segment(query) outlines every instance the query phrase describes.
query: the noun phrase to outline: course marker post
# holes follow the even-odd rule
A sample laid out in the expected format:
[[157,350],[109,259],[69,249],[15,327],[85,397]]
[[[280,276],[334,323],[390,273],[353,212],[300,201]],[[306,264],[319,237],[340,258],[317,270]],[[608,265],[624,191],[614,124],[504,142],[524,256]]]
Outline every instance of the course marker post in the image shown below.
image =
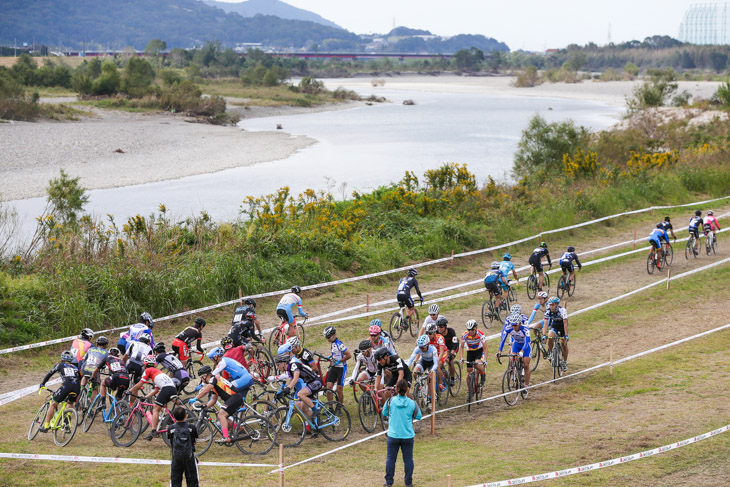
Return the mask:
[[436,373],[432,371],[431,374],[430,388],[431,402],[431,435],[435,435],[435,416],[436,418],[435,412],[437,399],[435,390],[436,384]]
[[610,375],[614,374],[613,373],[613,343],[610,344],[610,348],[609,367]]
[[451,270],[453,270],[454,256],[454,251],[452,248],[451,254],[451,258],[450,262]]
[[241,288],[239,288],[239,302],[240,300],[242,304],[243,298],[243,296]]
[[635,251],[636,247],[637,232],[635,228],[634,233],[634,237],[633,248]]
[[667,279],[667,285],[666,287],[668,291],[670,288],[671,273],[671,269],[668,270]]
[[452,475],[447,475],[447,487],[452,487],[451,476]]
[[280,445],[279,443],[279,465],[280,469],[279,474],[279,485],[280,487],[284,487],[284,469],[283,471],[284,463],[284,446],[282,442]]
[[369,312],[369,294],[367,294],[366,297],[366,312]]

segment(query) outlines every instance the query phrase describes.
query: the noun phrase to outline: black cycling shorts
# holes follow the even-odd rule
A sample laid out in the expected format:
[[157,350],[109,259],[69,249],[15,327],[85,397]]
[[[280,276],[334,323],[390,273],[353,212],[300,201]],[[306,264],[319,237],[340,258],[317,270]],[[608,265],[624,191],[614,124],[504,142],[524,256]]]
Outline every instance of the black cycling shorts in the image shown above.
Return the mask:
[[126,367],[130,376],[134,376],[134,383],[136,384],[141,378],[143,374],[143,369],[142,364],[138,364],[133,362],[128,362]]
[[309,390],[311,394],[316,395],[322,388],[322,382],[318,379],[316,379],[311,382],[306,384],[306,386]]
[[104,386],[109,389],[114,390],[124,390],[128,389],[130,380],[128,374],[122,374],[118,373],[106,378],[104,381]]
[[79,381],[74,383],[70,383],[64,384],[53,394],[53,399],[56,403],[60,403],[66,400],[70,403],[74,403],[76,399],[80,393],[80,385]]
[[277,309],[276,312],[277,316],[278,316],[285,322],[289,323],[289,317],[285,309]]
[[565,335],[564,326],[563,322],[558,323],[552,323],[550,326],[550,330],[554,331],[556,335],[560,337],[564,337]]
[[224,406],[221,407],[222,410],[224,410],[231,416],[235,415],[238,410],[242,406],[244,401],[243,396],[239,393],[230,396],[225,402]]
[[330,366],[327,371],[326,375],[326,379],[327,383],[335,384],[339,386],[344,386],[344,378],[345,368],[341,366]]
[[493,281],[495,282],[485,283],[485,288],[493,294],[496,295],[501,295],[502,291],[502,289],[498,281]]
[[482,359],[484,352],[483,348],[479,348],[481,349],[473,350],[467,350],[466,359],[467,362],[474,362]]
[[699,227],[693,229],[691,228],[690,227],[689,232],[690,236],[694,236],[695,238],[699,238]]
[[[398,381],[398,374],[394,372],[395,373],[392,373],[390,378],[386,384],[385,386],[388,387],[395,387]],[[412,377],[407,377],[404,373],[404,378],[408,383],[409,387],[411,387],[412,383]]]
[[414,307],[414,303],[412,298],[410,296],[404,295],[399,294],[398,296],[397,294],[397,300],[400,307],[406,307],[410,309]]
[[169,402],[173,396],[177,395],[177,390],[175,386],[166,386],[161,389],[157,395],[154,400],[155,404],[159,406],[163,406]]
[[563,272],[567,272],[570,273],[574,272],[574,266],[572,262],[561,262],[560,265]]
[[529,257],[528,263],[533,267],[534,267],[537,272],[543,272],[543,268],[541,258],[540,256],[533,254]]

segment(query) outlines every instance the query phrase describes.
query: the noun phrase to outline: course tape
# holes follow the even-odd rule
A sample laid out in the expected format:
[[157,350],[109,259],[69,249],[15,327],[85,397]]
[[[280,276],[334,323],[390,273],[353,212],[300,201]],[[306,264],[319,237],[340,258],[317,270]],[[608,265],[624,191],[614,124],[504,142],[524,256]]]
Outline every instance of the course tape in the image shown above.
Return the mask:
[[[32,454],[16,453],[0,453],[0,458],[37,460],[52,461],[75,462],[106,463],[131,464],[166,465],[171,465],[171,460],[155,459],[142,459],[136,458],[114,457],[79,456],[61,455]],[[238,463],[220,462],[199,462],[198,466],[231,467],[252,467],[267,468],[278,467],[278,465],[271,464]]]
[[596,463],[535,475],[494,482],[476,484],[468,487],[504,487],[546,480],[550,480],[576,474],[588,472],[603,468],[614,466],[660,454],[710,438],[726,432],[730,429],[730,424],[700,435],[653,449]]

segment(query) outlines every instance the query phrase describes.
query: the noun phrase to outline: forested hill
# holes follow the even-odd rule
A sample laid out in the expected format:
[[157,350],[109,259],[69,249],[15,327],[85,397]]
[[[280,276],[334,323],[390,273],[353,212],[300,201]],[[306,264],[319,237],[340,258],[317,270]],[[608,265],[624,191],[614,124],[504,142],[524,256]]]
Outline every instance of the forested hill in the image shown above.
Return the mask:
[[251,0],[236,2],[227,2],[212,0],[201,0],[208,5],[213,6],[228,12],[234,12],[239,14],[244,17],[252,17],[258,14],[263,15],[272,15],[285,19],[309,21],[335,28],[341,28],[336,24],[328,20],[313,12],[295,7],[279,0]]
[[15,41],[68,47],[82,48],[85,42],[87,49],[120,49],[129,46],[142,50],[150,39],[164,39],[169,47],[192,47],[213,39],[226,43],[259,42],[268,46],[301,47],[311,43],[322,45],[326,40],[345,49],[355,49],[360,43],[358,36],[345,30],[305,21],[281,19],[277,17],[258,15],[248,19],[234,13],[230,14],[197,0],[24,0],[3,3],[0,19],[0,44],[12,45]]

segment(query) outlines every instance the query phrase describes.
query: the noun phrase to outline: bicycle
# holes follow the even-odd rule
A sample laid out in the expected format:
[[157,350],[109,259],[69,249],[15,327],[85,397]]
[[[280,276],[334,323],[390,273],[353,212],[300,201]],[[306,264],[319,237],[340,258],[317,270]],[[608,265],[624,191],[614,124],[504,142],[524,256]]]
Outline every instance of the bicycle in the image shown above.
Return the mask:
[[[110,427],[109,433],[114,444],[119,447],[128,447],[135,443],[143,430],[142,417],[146,422],[146,426],[151,426],[152,422],[152,413],[151,409],[155,405],[151,402],[145,402],[138,395],[133,395],[137,400],[134,406],[126,408],[119,412]],[[166,404],[160,413],[158,424],[158,431],[161,435],[165,443],[170,447],[170,441],[166,434],[164,434],[167,430],[162,426],[168,424],[169,420],[176,422]],[[172,395],[171,400],[187,408],[179,399],[178,395]],[[197,422],[197,416],[187,409],[188,416],[192,419],[190,422]]]
[[673,262],[673,248],[671,244],[667,242],[663,247],[662,252],[662,262],[664,266],[670,267]]
[[337,401],[330,401],[323,403],[315,396],[314,401],[315,408],[319,408],[315,417],[310,419],[297,404],[298,400],[294,395],[288,395],[288,405],[277,408],[271,414],[280,419],[276,429],[276,444],[283,444],[285,448],[298,446],[303,440],[308,430],[322,434],[327,439],[331,441],[341,441],[348,437],[351,428],[351,421],[349,412],[343,404]]
[[[77,411],[73,408],[67,408],[67,402],[76,394],[72,392],[67,399],[58,404],[58,409],[49,423],[49,430],[53,430],[54,436],[54,441],[58,446],[65,447],[72,439],[78,426],[77,417]],[[33,440],[40,430],[45,420],[47,412],[56,391],[50,389],[44,388],[49,394],[47,400],[39,409],[31,423],[28,435],[28,440]],[[40,389],[39,395],[44,390]]]
[[694,251],[695,244],[697,240],[694,235],[695,234],[691,234],[686,244],[685,249],[685,257],[688,261],[690,257],[690,255],[692,255],[696,258],[697,258],[699,253]]
[[[275,405],[267,401],[257,401],[250,405],[245,403],[238,410],[229,426],[231,442],[222,444],[226,446],[235,445],[243,454],[264,455],[273,448],[276,438],[276,427],[272,422],[270,413],[275,409]],[[199,457],[207,452],[211,445],[215,436],[219,433],[222,435],[222,429],[217,416],[219,410],[220,400],[211,408],[203,407],[195,423],[198,434],[198,443],[202,444],[201,448],[196,452]],[[261,410],[256,409],[262,406]]]
[[91,385],[89,380],[86,385],[82,386],[78,397],[74,407],[76,411],[77,417],[77,424],[81,425],[86,414],[87,414],[91,401],[92,390]]
[[548,359],[548,352],[546,348],[545,341],[541,337],[541,328],[532,328],[536,336],[534,340],[531,340],[531,371],[534,372],[538,366],[541,359],[542,358],[546,360]]
[[[181,391],[186,394],[190,394],[194,391],[196,386],[193,381],[197,378],[196,372],[203,364],[202,360],[204,353],[196,350],[190,352],[190,355],[186,361],[185,365],[185,369],[191,380],[183,387]],[[196,360],[193,359],[193,354],[196,354],[200,356],[200,358]]]
[[416,338],[418,334],[420,322],[417,309],[413,306],[414,316],[410,317],[407,312],[408,308],[404,306],[392,315],[389,325],[390,333],[393,340],[394,341],[398,340],[404,331],[408,330],[410,334],[413,338]]
[[385,429],[385,421],[381,414],[383,409],[380,405],[383,396],[388,391],[392,395],[395,390],[395,387],[387,387],[380,390],[375,390],[374,382],[370,381],[360,381],[354,383],[353,386],[358,385],[363,385],[366,389],[360,396],[358,403],[358,413],[361,424],[367,433],[373,433],[377,427],[379,421],[383,430]]
[[477,365],[481,364],[486,365],[486,362],[480,360],[476,360],[478,361],[466,362],[466,367],[472,369],[467,378],[467,395],[466,399],[467,405],[467,410],[471,411],[472,402],[477,402],[482,398],[481,375],[476,367]]
[[[452,377],[449,371],[448,373],[449,379],[453,379],[453,381],[449,380],[449,392],[452,397],[456,397],[460,391],[462,379],[462,374],[461,365],[458,360],[453,359],[454,374]],[[448,368],[445,367],[446,363],[442,366],[442,370],[446,369],[448,372]]]
[[[510,359],[502,380],[502,390],[504,399],[507,404],[511,406],[515,405],[521,395],[523,398],[527,398],[527,390],[520,390],[525,388],[524,381],[524,365],[519,354],[500,354],[496,357],[501,366],[501,357],[509,357]],[[513,394],[508,393],[513,392]]]
[[[288,338],[288,324],[284,318],[280,317],[280,324],[270,333],[268,341],[268,349],[272,357],[278,348],[278,347],[285,343]],[[299,337],[300,346],[304,347],[305,333],[303,325],[307,322],[308,316],[304,316],[304,320],[300,323],[297,322],[295,317],[294,321],[296,328],[295,336]]]
[[550,364],[553,368],[553,378],[556,379],[562,375],[564,363],[562,351],[562,347],[561,342],[563,338],[556,336],[554,340],[553,348],[549,355]]
[[708,256],[714,252],[716,255],[716,237],[714,232],[710,231],[705,233],[705,244],[706,252]]
[[363,386],[367,383],[371,385],[374,385],[375,381],[375,377],[374,376],[369,379],[370,380],[365,381],[361,381],[355,382],[352,383],[353,395],[355,402],[358,403],[361,396],[362,390],[358,387],[356,387],[356,385],[361,383],[364,385]]
[[88,432],[92,425],[99,411],[101,411],[103,421],[109,430],[115,418],[124,408],[129,406],[127,401],[124,399],[118,401],[114,394],[108,393],[107,396],[111,401],[108,410],[101,407],[101,395],[97,394],[91,404],[83,420],[83,431]]
[[422,411],[429,411],[431,406],[431,398],[428,380],[430,373],[413,373],[413,399],[418,403],[419,407]]
[[567,272],[563,272],[558,282],[557,287],[557,296],[562,299],[566,291],[569,297],[573,296],[575,290],[576,282],[576,277],[574,271],[572,277],[568,277]]
[[649,253],[647,259],[647,263],[646,265],[648,274],[652,275],[657,265],[656,262],[656,254],[654,249],[653,246]]
[[[527,294],[529,299],[535,299],[538,291],[540,290],[538,286],[538,278],[537,273],[533,273],[528,277],[526,286]],[[549,293],[550,285],[550,281],[549,276],[546,271],[543,274],[543,290]]]
[[[248,342],[249,346],[246,349],[246,357],[248,364],[248,368],[254,380],[254,387],[258,387],[264,389],[266,388],[266,378],[271,375],[276,368],[274,360],[267,348],[265,348],[263,342],[254,338],[252,341]],[[257,396],[261,394],[254,391],[254,395]]]
[[715,232],[711,232],[711,247],[713,254],[717,254],[717,238]]

